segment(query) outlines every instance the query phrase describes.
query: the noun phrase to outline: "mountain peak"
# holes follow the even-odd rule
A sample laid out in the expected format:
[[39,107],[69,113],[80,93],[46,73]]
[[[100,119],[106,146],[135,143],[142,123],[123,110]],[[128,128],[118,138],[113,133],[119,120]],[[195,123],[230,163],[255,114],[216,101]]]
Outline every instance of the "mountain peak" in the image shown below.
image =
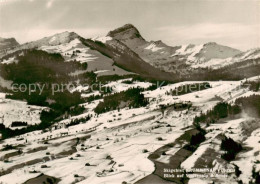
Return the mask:
[[4,38],[0,37],[0,50],[12,48],[18,46],[19,44],[16,40],[15,38]]
[[140,39],[144,40],[140,34],[140,33],[137,29],[136,27],[131,24],[125,24],[124,26],[117,28],[109,32],[107,35],[108,36],[121,40],[132,39],[136,38],[140,38]]
[[78,34],[74,32],[64,31],[65,32],[58,33],[53,36],[73,36],[71,37],[75,36],[78,36]]
[[205,43],[204,46],[203,44],[204,48],[209,48],[213,49],[214,48],[220,50],[226,51],[227,50],[231,51],[237,54],[241,53],[241,51],[237,49],[227,46],[219,44],[215,42],[207,42],[209,43]]
[[211,45],[219,45],[215,42],[207,42],[209,43],[205,43],[204,46]]
[[159,40],[155,41],[150,41],[153,43],[157,45],[157,46],[164,47],[168,47],[162,40]]
[[40,47],[44,45],[51,45],[53,46],[68,43],[73,40],[79,37],[79,35],[74,32],[70,32],[66,31],[65,32],[57,33],[51,36],[45,37],[39,40],[23,44],[22,47],[25,48],[31,48]]
[[64,43],[66,43],[80,36],[74,32],[70,32],[66,31],[64,32],[58,33],[52,36],[46,38],[50,40],[48,41],[53,44]]
[[125,24],[124,26],[119,27],[119,28],[132,29],[136,29],[137,30],[135,26],[133,24],[127,23],[129,24]]

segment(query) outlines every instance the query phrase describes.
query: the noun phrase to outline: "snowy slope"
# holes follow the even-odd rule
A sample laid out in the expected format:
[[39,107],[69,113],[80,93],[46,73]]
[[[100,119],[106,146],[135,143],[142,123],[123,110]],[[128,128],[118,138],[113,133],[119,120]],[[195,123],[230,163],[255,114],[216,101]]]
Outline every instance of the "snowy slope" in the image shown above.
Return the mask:
[[[78,39],[80,38],[75,38],[68,43],[52,46],[42,46],[38,49],[46,51],[52,53],[60,53],[64,57],[66,61],[76,61],[82,63],[88,62],[88,67],[87,71],[93,71],[99,75],[112,75],[116,74],[119,75],[130,74],[130,72],[128,72],[118,67],[113,65],[114,61],[111,59],[94,50],[93,50],[86,46],[82,44],[82,42]],[[102,38],[104,42],[106,39]]]
[[217,59],[211,59],[203,63],[198,64],[193,66],[193,68],[205,68],[210,67],[214,69],[217,69],[230,65],[248,60],[256,60],[260,58],[260,49],[258,48],[254,49],[252,49],[242,53],[238,54],[233,57],[229,57],[224,59],[219,58]]
[[30,125],[38,124],[41,122],[40,119],[40,112],[46,108],[35,106],[29,105],[25,102],[7,99],[6,100],[5,95],[4,93],[0,93],[0,118],[1,122],[7,127],[11,127],[9,126],[13,123],[11,122],[18,121],[27,122],[29,126]]
[[[87,71],[93,71],[99,75],[115,75],[113,74],[121,75],[130,74],[130,73],[114,65],[114,61],[112,59],[105,56],[99,52],[91,49],[81,43],[79,36],[75,33],[67,32],[57,34],[50,37],[47,37],[40,40],[24,44],[9,52],[14,52],[18,50],[24,49],[28,49],[33,48],[45,51],[51,53],[60,53],[64,57],[65,61],[69,62],[70,61],[74,61],[82,63],[87,63],[88,65]],[[8,64],[13,63],[18,61],[15,56],[10,55],[9,57],[6,57],[0,61],[3,64]],[[71,75],[76,75],[81,73],[85,71],[78,71]]]

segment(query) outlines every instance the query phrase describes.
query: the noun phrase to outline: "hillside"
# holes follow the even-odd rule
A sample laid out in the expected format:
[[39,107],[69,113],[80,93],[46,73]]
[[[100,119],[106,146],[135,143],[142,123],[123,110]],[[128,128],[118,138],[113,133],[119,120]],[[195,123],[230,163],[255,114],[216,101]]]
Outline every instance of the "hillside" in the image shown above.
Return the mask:
[[[37,130],[5,139],[0,143],[1,153],[1,165],[0,182],[9,184],[10,179],[16,183],[26,183],[41,181],[46,179],[62,183],[113,183],[113,181],[142,184],[151,181],[159,183],[168,182],[179,182],[184,181],[177,178],[163,178],[164,168],[173,169],[179,168],[188,170],[192,168],[211,168],[216,171],[215,174],[221,174],[216,169],[230,169],[225,177],[193,178],[185,178],[186,183],[206,183],[214,181],[216,183],[235,183],[241,180],[244,183],[254,182],[258,177],[252,178],[252,170],[259,161],[254,155],[258,155],[259,139],[259,117],[245,111],[246,115],[240,112],[240,107],[226,104],[244,104],[240,106],[257,110],[255,101],[259,100],[260,93],[251,91],[246,86],[244,81],[229,81],[209,82],[210,87],[204,90],[185,93],[173,97],[170,92],[183,86],[191,85],[195,83],[205,85],[200,82],[186,82],[171,84],[154,90],[147,88],[152,84],[137,81],[129,82],[131,79],[111,81],[107,85],[113,86],[116,91],[106,97],[104,101],[105,105],[110,105],[110,99],[117,103],[119,109],[104,111],[97,115],[94,110],[103,103],[103,99],[98,99],[80,104],[86,109],[80,114],[69,116],[63,116],[61,120],[55,121],[48,129]],[[149,103],[130,108],[127,106],[132,86],[143,88],[143,98],[148,99]],[[223,141],[230,141],[229,145],[242,145],[244,151],[237,151],[235,158],[228,160],[221,149],[230,149],[221,146]],[[2,93],[0,105],[11,103]],[[23,113],[19,115],[25,118],[13,117],[13,120],[27,120]],[[196,127],[194,122],[199,123],[201,128]],[[236,167],[241,173],[237,176]],[[88,95],[99,93],[97,90]],[[5,116],[6,126],[9,121]],[[201,174],[199,171],[192,174]]]

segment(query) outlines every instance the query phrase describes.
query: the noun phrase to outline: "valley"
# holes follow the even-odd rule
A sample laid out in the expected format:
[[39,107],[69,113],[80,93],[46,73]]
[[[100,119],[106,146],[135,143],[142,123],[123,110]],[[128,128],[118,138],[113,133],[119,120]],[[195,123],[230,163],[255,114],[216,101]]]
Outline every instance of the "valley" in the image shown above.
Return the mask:
[[[259,153],[255,144],[259,144],[259,119],[247,117],[240,115],[233,120],[229,119],[209,125],[206,129],[206,140],[201,143],[195,152],[191,152],[182,159],[178,155],[179,164],[175,165],[176,159],[174,159],[175,154],[183,155],[185,141],[181,137],[194,129],[193,118],[215,106],[219,101],[231,102],[238,98],[252,94],[247,88],[240,88],[241,81],[234,81],[226,82],[209,82],[212,88],[175,97],[164,93],[175,88],[179,83],[162,87],[152,91],[145,91],[144,95],[149,99],[149,106],[132,109],[125,108],[104,113],[92,118],[87,122],[66,128],[63,124],[69,121],[64,120],[56,123],[60,128],[54,129],[54,127],[45,131],[35,131],[1,141],[2,151],[8,145],[15,147],[1,152],[1,182],[5,183],[12,178],[16,178],[15,183],[23,183],[42,174],[59,178],[60,183],[103,183],[101,182],[112,183],[116,180],[120,183],[147,183],[145,178],[153,174],[162,177],[163,167],[170,168],[170,162],[173,167],[189,169],[195,167],[204,168],[211,167],[215,169],[227,168],[233,168],[232,162],[236,164],[243,173],[238,177],[244,182],[248,182],[250,174],[247,169],[244,173],[242,164],[249,164],[251,168],[258,159]],[[249,148],[238,155],[237,159],[229,163],[218,157],[220,143],[222,134],[242,143]],[[192,104],[191,110],[175,110],[169,105],[184,102],[189,100]],[[236,183],[233,173],[227,177],[230,183]],[[86,105],[90,114],[94,111],[95,106]],[[209,153],[217,156],[204,160]],[[196,178],[186,181],[190,183],[200,180]],[[160,107],[163,103],[166,107],[163,113]],[[217,182],[222,182],[221,178],[213,178]],[[246,155],[255,155],[249,159]],[[151,159],[153,154],[160,154]],[[88,112],[79,116],[86,116]],[[250,143],[253,136],[254,143]],[[19,150],[20,154],[13,154]],[[73,116],[69,119],[78,118]],[[254,93],[259,95],[259,91]]]

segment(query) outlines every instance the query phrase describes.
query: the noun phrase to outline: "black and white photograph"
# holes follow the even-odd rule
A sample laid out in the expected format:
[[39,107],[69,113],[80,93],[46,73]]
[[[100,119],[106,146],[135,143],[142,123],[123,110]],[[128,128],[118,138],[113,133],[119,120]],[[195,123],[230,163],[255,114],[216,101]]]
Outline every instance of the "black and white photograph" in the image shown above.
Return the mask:
[[0,0],[0,184],[260,184],[260,0]]

